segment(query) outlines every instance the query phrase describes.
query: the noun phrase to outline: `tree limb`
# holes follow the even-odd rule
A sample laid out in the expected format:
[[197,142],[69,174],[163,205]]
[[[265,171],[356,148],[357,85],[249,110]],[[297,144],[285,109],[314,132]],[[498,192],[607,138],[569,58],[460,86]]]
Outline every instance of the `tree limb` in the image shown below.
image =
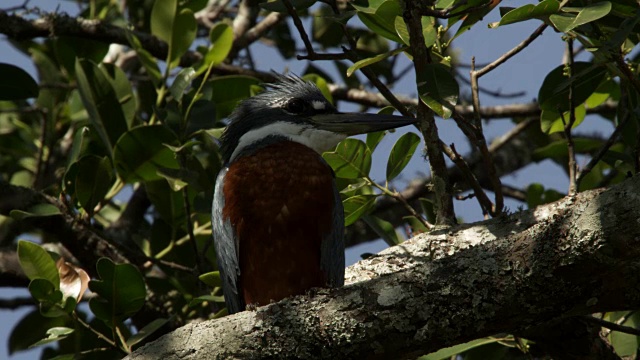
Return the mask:
[[636,270],[640,263],[640,177],[635,177],[607,190],[602,189],[585,192],[536,209],[473,224],[460,225],[445,231],[423,234],[348,268],[346,276],[348,286],[331,290],[316,290],[314,294],[291,298],[251,311],[242,312],[222,319],[187,325],[143,347],[126,358],[131,360],[166,358],[196,359],[207,358],[354,358],[411,358],[462,342],[503,332],[518,333],[544,322],[581,315],[640,306],[640,274]]

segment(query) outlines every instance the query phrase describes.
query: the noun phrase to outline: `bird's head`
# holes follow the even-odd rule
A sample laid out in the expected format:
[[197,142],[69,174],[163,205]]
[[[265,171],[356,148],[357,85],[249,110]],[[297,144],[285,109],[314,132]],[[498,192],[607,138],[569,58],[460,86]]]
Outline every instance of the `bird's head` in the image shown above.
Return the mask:
[[266,91],[241,102],[229,117],[230,121],[221,137],[221,149],[224,163],[229,163],[241,156],[249,154],[263,146],[279,141],[286,140],[298,142],[320,153],[331,149],[348,136],[390,129],[416,123],[415,118],[388,115],[361,113],[341,113],[326,99],[316,85],[293,75],[279,76],[276,83],[267,85]]

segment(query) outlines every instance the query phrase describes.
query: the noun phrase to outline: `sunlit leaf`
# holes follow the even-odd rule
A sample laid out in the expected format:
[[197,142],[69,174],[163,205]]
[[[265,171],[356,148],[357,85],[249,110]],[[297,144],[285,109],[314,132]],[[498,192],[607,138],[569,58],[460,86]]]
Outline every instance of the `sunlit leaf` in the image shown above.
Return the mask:
[[[545,134],[550,134],[564,131],[565,126],[570,120],[570,111],[566,111],[562,113],[552,110],[542,110],[540,119],[541,121],[541,129]],[[584,104],[583,104],[575,108],[575,120],[571,128],[574,129],[582,123],[586,116],[586,110]]]
[[60,279],[55,262],[51,255],[39,245],[28,241],[20,240],[18,243],[18,259],[25,274],[30,280],[39,279],[44,279],[51,283],[55,290],[59,288]]
[[606,1],[600,2],[583,7],[565,7],[560,10],[565,14],[556,14],[549,17],[550,21],[555,25],[557,29],[563,32],[567,32],[581,25],[583,25],[601,18],[605,16],[610,12],[612,7],[611,2]]
[[503,15],[500,21],[489,25],[491,27],[496,27],[528,20],[535,18],[542,18],[557,12],[559,8],[559,2],[556,0],[545,0],[536,4],[527,4],[512,10]]
[[334,152],[327,152],[323,154],[324,158],[333,169],[337,177],[350,178],[355,178],[368,176],[371,166],[371,152],[364,142],[352,138],[348,138],[339,144]]
[[394,227],[391,223],[376,216],[371,214],[369,215],[364,215],[362,218],[367,225],[390,246],[394,246],[402,243],[402,239],[398,235]]
[[576,106],[581,104],[588,99],[591,94],[596,90],[604,78],[606,73],[605,67],[586,62],[575,62],[573,65],[573,77],[566,76],[565,65],[560,65],[547,74],[539,91],[538,97],[538,101],[542,110],[561,111],[566,111],[570,109],[569,94],[571,89],[571,93],[573,102]]

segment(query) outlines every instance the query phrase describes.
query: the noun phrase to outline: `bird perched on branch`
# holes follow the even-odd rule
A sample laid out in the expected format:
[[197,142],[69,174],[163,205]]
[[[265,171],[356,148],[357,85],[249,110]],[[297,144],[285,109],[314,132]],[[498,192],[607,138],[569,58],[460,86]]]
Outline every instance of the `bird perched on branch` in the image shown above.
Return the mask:
[[278,76],[278,82],[267,86],[267,90],[240,103],[230,116],[230,121],[221,138],[221,149],[224,166],[217,177],[212,212],[213,235],[225,300],[229,313],[243,311],[247,305],[265,305],[292,295],[303,294],[312,287],[338,287],[344,284],[344,219],[343,208],[332,170],[320,155],[325,151],[330,150],[348,136],[394,128],[414,123],[416,119],[397,116],[338,112],[315,85],[296,76]]

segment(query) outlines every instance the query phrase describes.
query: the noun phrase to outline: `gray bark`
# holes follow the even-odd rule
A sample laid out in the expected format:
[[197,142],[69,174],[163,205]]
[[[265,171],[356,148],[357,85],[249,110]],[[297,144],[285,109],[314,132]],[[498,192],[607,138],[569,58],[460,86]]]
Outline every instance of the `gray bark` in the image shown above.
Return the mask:
[[187,325],[135,351],[128,359],[168,359],[349,358],[411,358],[462,342],[498,333],[525,333],[539,325],[572,317],[604,311],[638,308],[640,304],[640,204],[640,178],[636,177],[610,188],[585,192],[536,209],[477,223],[469,224],[421,235],[348,268],[346,287],[330,290],[324,289],[221,319]]

